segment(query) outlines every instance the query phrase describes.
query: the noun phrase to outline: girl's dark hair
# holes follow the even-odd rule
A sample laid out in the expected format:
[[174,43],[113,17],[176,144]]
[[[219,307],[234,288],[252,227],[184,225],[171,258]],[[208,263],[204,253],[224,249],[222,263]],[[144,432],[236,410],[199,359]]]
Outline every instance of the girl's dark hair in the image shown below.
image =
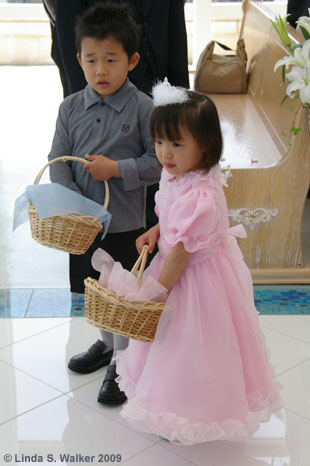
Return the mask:
[[81,43],[83,38],[88,37],[101,40],[111,37],[122,45],[129,58],[138,50],[139,42],[139,36],[138,27],[131,14],[131,10],[129,6],[125,4],[120,5],[115,3],[108,3],[106,4],[98,4],[88,9],[78,17],[75,24],[76,46],[78,53],[81,53]]
[[187,92],[189,100],[181,104],[173,104],[155,107],[152,112],[150,120],[150,131],[153,139],[167,139],[171,141],[176,141],[181,138],[180,130],[181,126],[190,131],[190,132],[204,153],[203,166],[200,168],[208,170],[213,166],[219,163],[222,151],[222,136],[218,114],[214,103],[206,94],[188,90]]

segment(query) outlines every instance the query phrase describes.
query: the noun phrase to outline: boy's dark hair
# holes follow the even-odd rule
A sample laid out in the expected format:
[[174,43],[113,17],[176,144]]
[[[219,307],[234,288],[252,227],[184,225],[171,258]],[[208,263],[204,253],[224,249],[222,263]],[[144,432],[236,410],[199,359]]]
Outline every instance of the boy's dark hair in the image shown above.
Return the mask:
[[115,3],[109,3],[105,4],[98,4],[86,10],[83,14],[78,17],[75,24],[76,44],[78,53],[81,53],[81,43],[83,38],[88,37],[101,40],[111,37],[122,45],[129,58],[138,50],[139,44],[139,36],[138,27],[131,14],[131,10],[129,6],[125,4],[120,5]]
[[208,171],[213,166],[219,163],[221,156],[223,143],[221,129],[217,110],[212,100],[205,94],[188,90],[187,92],[189,100],[182,104],[172,104],[165,106],[159,106],[154,108],[150,119],[150,131],[153,139],[167,139],[171,141],[176,141],[181,138],[180,130],[181,126],[190,131],[190,132],[204,153],[203,165],[201,168]]

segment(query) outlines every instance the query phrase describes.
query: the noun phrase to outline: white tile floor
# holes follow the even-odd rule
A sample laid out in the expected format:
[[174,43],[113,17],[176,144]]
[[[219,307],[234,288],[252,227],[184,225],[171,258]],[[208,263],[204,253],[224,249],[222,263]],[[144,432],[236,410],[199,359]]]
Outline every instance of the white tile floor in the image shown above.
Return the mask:
[[111,455],[106,457],[112,464],[116,454],[123,463],[134,466],[179,466],[264,466],[310,466],[310,316],[260,316],[261,324],[272,353],[272,359],[279,380],[283,386],[284,409],[273,416],[269,422],[262,425],[250,442],[239,444],[224,442],[216,442],[188,447],[175,446],[156,437],[135,432],[119,415],[120,407],[110,408],[97,403],[97,394],[106,369],[87,375],[80,375],[70,372],[65,365],[70,356],[89,346],[98,336],[98,330],[88,325],[81,317],[67,319],[30,319],[0,319],[0,455],[11,454],[15,459],[15,464],[23,464],[21,455],[36,456],[39,465],[39,455],[47,465],[52,456],[56,463],[71,464],[64,461],[64,455],[87,455],[95,457],[93,464],[100,464],[101,454]]
[[[87,324],[83,318],[52,318],[0,319],[0,464],[80,464],[88,459],[74,455],[89,455],[88,463],[97,465],[123,463],[129,466],[266,466],[310,466],[310,316],[261,316],[260,320],[283,391],[284,409],[272,417],[269,423],[263,424],[249,443],[216,442],[187,447],[174,446],[154,436],[140,434],[131,429],[119,415],[120,407],[108,408],[95,401],[106,369],[87,375],[78,375],[67,370],[66,365],[70,356],[84,350],[98,338],[98,330]],[[19,68],[1,67],[0,71],[1,79],[0,96],[1,100],[0,205],[0,241],[1,251],[0,288],[68,287],[66,255],[35,244],[29,235],[29,225],[24,225],[11,234],[12,207],[15,199],[33,179],[45,162],[51,139],[61,92],[56,67],[33,67]]]

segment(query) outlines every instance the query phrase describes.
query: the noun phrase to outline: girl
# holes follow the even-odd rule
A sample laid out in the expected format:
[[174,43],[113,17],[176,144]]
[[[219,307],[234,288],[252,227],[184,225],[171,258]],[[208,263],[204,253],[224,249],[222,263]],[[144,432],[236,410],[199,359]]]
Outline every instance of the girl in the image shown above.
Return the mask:
[[140,236],[136,242],[138,251],[147,243],[151,252],[157,242],[159,251],[146,271],[168,289],[168,298],[160,320],[154,342],[149,344],[131,340],[128,348],[117,356],[118,381],[129,402],[123,407],[121,415],[137,429],[163,437],[174,443],[189,445],[205,441],[242,439],[254,433],[261,421],[267,421],[281,406],[279,395],[280,386],[274,379],[254,303],[251,277],[234,236],[246,236],[243,226],[229,227],[227,207],[223,189],[225,178],[218,165],[222,148],[222,138],[218,115],[214,104],[206,95],[171,86],[166,82],[155,85],[153,90],[154,106],[150,125],[157,157],[163,167],[159,189],[155,198],[159,224]]

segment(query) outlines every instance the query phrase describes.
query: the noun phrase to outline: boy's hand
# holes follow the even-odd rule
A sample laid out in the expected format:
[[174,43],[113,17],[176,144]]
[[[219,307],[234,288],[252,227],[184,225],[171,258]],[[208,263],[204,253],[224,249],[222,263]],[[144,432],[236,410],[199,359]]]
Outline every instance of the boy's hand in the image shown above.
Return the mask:
[[149,247],[148,253],[152,253],[154,249],[155,245],[158,241],[160,236],[159,224],[157,224],[142,235],[137,238],[136,243],[136,247],[140,255],[142,249],[144,245],[148,245]]
[[101,181],[108,180],[113,177],[121,178],[121,176],[117,162],[112,160],[105,156],[101,155],[92,155],[86,154],[86,158],[89,162],[84,162],[83,168],[97,181]]

